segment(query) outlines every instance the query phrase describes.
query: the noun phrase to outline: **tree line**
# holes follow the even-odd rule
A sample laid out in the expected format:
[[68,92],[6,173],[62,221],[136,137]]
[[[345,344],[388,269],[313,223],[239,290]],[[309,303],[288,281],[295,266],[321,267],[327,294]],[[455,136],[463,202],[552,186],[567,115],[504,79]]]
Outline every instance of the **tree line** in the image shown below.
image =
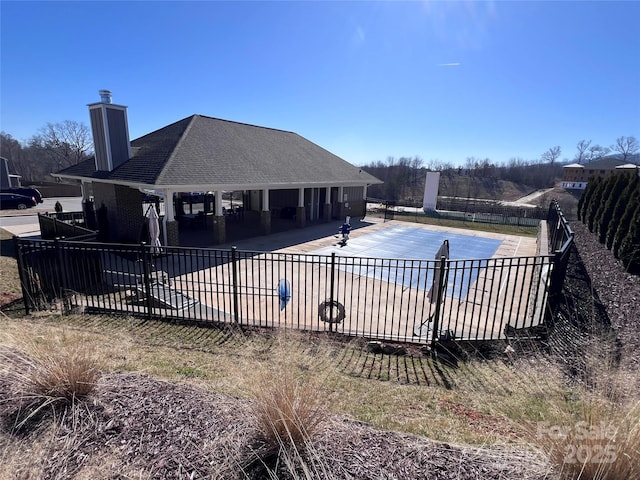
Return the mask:
[[11,173],[22,175],[22,184],[36,183],[53,180],[49,174],[76,164],[90,157],[93,148],[91,133],[87,125],[76,121],[67,120],[59,123],[48,123],[29,139],[25,142],[20,142],[7,133],[0,132],[0,155],[8,160]]
[[640,274],[640,176],[636,172],[614,175],[605,179],[599,178],[590,181],[578,203],[578,217],[589,229],[593,233],[597,235],[598,241],[606,246],[623,265],[627,272],[637,275]]
[[481,190],[487,190],[499,195],[501,187],[500,182],[511,182],[521,185],[525,185],[530,189],[539,189],[553,186],[562,175],[562,164],[533,162],[517,158],[510,159],[505,165],[498,165],[487,159],[467,158],[464,166],[456,166],[447,162],[431,161],[426,164],[418,157],[402,157],[398,159],[389,156],[386,163],[379,161],[364,165],[363,169],[383,181],[383,185],[372,185],[368,190],[368,196],[391,201],[411,200],[417,201],[423,198],[425,178],[428,171],[437,171],[441,173],[440,195],[467,197],[482,197]]
[[[539,159],[528,161],[518,158],[512,158],[505,164],[499,165],[486,158],[468,157],[462,166],[456,166],[449,162],[434,160],[425,163],[420,157],[388,157],[386,162],[376,161],[363,166],[364,170],[384,181],[384,185],[373,185],[369,194],[375,197],[393,200],[412,198],[422,198],[426,171],[439,171],[456,186],[455,177],[465,175],[484,181],[508,181],[538,189],[552,186],[561,175],[562,169],[556,164],[561,154],[560,146],[554,146],[541,154]],[[48,123],[25,142],[20,142],[7,133],[0,132],[0,154],[9,160],[11,172],[22,176],[24,184],[51,180],[50,173],[78,163],[92,156],[93,147],[90,128],[85,123],[69,120],[56,123]],[[580,140],[576,146],[575,163],[587,163],[597,160],[613,152],[626,161],[640,150],[639,142],[632,136],[621,136],[609,147],[593,145],[591,140]]]
[[[538,159],[530,160],[514,157],[504,164],[496,164],[488,158],[467,157],[463,164],[456,166],[451,163],[434,160],[425,163],[420,157],[388,157],[386,162],[377,161],[361,166],[364,170],[382,180],[384,184],[371,186],[368,192],[368,196],[393,201],[422,199],[426,171],[439,171],[444,180],[441,184],[441,195],[474,197],[474,193],[481,190],[480,185],[484,184],[499,192],[499,181],[506,181],[536,189],[553,187],[562,175],[562,164],[557,161],[561,155],[561,146],[554,146],[542,153]],[[577,144],[573,162],[586,164],[603,158],[608,155],[614,154],[625,163],[631,161],[640,149],[640,144],[634,136],[621,136],[609,147],[593,144],[591,140],[580,140]],[[465,183],[457,177],[468,177],[466,193],[460,185]]]

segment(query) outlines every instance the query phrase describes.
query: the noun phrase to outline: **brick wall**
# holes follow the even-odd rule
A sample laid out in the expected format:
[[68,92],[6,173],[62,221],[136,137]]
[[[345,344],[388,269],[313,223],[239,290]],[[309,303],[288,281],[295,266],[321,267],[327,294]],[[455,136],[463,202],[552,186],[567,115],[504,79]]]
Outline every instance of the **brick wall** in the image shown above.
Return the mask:
[[109,229],[107,240],[114,242],[135,243],[148,240],[140,236],[143,230],[145,219],[142,210],[142,203],[143,195],[139,190],[130,188],[125,186],[99,183],[94,183],[93,189],[94,191],[95,205],[96,211],[104,205],[107,209],[107,214]]
[[118,241],[131,242],[148,241],[148,238],[141,238],[141,234],[146,221],[142,209],[143,194],[138,190],[123,186],[116,185],[115,190],[117,205],[118,227],[119,237]]
[[98,218],[100,218],[99,211],[103,206],[106,208],[108,227],[107,232],[101,231],[100,234],[101,239],[107,240],[111,240],[117,236],[117,218],[116,216],[117,208],[115,196],[115,185],[111,184],[97,183],[93,183],[94,205]]

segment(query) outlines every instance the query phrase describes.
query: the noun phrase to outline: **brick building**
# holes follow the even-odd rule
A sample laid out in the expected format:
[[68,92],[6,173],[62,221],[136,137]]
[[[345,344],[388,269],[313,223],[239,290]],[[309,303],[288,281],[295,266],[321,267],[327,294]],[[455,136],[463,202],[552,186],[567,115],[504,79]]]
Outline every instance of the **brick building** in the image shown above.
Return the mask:
[[576,163],[564,166],[561,186],[568,190],[584,190],[588,182],[591,178],[606,178],[612,175],[619,173],[634,171],[638,171],[639,166],[633,163],[626,163],[614,157],[607,157],[584,164]]
[[199,115],[190,116],[129,142],[127,107],[111,103],[111,92],[102,90],[100,102],[89,105],[95,157],[55,173],[55,177],[79,180],[82,184],[85,209],[93,204],[107,224],[109,241],[130,242],[139,240],[140,225],[144,222],[143,201],[151,193],[165,201],[165,215],[161,220],[165,245],[178,245],[182,219],[194,220],[192,213],[183,213],[181,199],[186,192],[204,192],[206,207],[198,216],[203,214],[204,226],[211,231],[211,244],[225,243],[228,228],[237,228],[238,222],[230,222],[222,201],[232,193],[242,198],[242,223],[258,225],[260,234],[271,233],[272,219],[288,218],[295,226],[304,227],[307,223],[321,222],[365,215],[367,186],[383,182],[373,176],[293,132],[235,122]]

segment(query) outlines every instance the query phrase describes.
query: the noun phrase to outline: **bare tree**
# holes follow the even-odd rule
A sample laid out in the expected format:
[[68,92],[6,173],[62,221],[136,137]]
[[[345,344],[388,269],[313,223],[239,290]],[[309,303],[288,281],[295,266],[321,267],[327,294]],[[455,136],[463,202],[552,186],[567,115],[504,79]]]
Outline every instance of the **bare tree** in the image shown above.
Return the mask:
[[552,147],[548,150],[542,154],[541,159],[544,163],[545,162],[552,164],[560,157],[561,153],[561,147],[559,146],[554,146],[556,147]]
[[611,150],[612,150],[622,155],[622,160],[626,161],[628,157],[636,153],[640,149],[640,145],[635,137],[631,136],[628,137],[622,136],[617,139],[615,144],[611,146]]
[[475,157],[467,157],[465,161],[465,168],[467,172],[467,175],[475,175],[476,171],[475,173],[476,168],[478,168],[479,162]]
[[421,171],[424,163],[420,157],[416,156],[411,160],[412,181],[413,185],[419,185],[419,179],[423,178],[423,175],[421,175]]
[[575,159],[577,163],[583,163],[583,162],[587,157],[587,152],[590,145],[591,144],[591,140],[580,140],[582,141],[578,142],[577,147],[578,152],[576,155]]
[[92,149],[91,135],[88,127],[82,123],[70,120],[66,120],[59,123],[47,123],[45,127],[41,128],[38,135],[34,136],[31,142],[33,146],[37,146],[50,156],[56,159],[59,167],[62,168],[76,164],[87,158],[87,153]]
[[599,145],[595,145],[588,148],[589,152],[587,158],[589,162],[597,160],[603,157],[609,153],[610,149],[606,147],[603,147]]

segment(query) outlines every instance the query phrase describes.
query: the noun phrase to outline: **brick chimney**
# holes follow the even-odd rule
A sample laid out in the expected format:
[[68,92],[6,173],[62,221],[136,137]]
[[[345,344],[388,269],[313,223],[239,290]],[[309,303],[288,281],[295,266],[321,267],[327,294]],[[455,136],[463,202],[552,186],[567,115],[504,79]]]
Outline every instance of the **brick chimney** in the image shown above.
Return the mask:
[[100,103],[88,104],[94,145],[96,170],[101,171],[112,171],[131,157],[127,117],[127,107],[113,104],[111,90],[99,90]]

